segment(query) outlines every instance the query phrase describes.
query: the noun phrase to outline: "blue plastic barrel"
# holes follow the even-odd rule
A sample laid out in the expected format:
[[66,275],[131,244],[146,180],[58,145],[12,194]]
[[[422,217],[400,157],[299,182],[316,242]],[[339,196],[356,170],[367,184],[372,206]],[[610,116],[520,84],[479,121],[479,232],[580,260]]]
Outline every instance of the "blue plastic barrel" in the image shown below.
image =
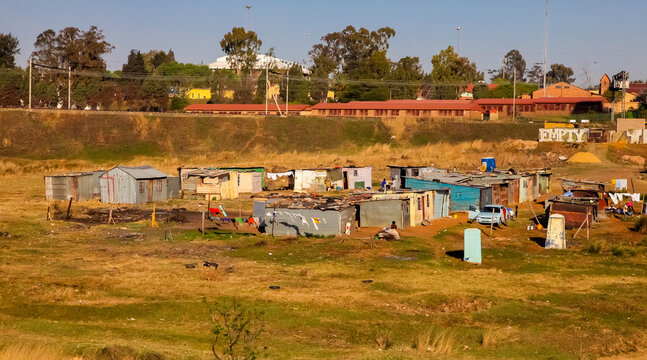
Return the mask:
[[492,172],[496,167],[495,157],[486,157],[481,159],[481,165],[485,165],[486,170],[484,171],[488,172]]

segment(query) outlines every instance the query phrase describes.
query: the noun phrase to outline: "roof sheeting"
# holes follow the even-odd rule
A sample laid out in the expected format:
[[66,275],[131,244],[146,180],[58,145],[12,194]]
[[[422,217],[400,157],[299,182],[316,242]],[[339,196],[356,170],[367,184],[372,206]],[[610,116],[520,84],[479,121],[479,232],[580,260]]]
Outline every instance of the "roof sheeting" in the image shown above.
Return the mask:
[[312,110],[324,110],[328,109],[343,110],[431,110],[481,110],[479,106],[473,102],[468,100],[391,100],[387,101],[353,101],[346,103],[320,103],[313,106]]
[[167,174],[149,165],[143,165],[145,166],[133,167],[117,166],[114,168],[119,168],[131,176],[136,179],[154,179],[167,178],[168,176]]
[[[265,104],[191,104],[185,108],[185,111],[202,111],[206,112],[229,111],[253,111],[258,112],[267,110]],[[302,111],[308,109],[311,105],[303,104],[290,104],[288,108],[289,111]],[[275,112],[277,108],[275,104],[270,104],[267,108],[268,111]],[[279,104],[280,111],[286,111],[286,104]]]

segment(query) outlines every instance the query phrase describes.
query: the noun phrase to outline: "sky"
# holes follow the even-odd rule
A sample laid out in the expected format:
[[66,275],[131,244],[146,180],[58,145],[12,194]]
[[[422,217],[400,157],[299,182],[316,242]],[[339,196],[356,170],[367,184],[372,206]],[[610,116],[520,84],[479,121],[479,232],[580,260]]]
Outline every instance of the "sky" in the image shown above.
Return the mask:
[[[94,25],[98,26],[115,49],[105,56],[109,70],[120,70],[132,48],[146,52],[152,49],[173,50],[178,61],[199,64],[207,64],[224,55],[219,44],[222,37],[234,27],[242,26],[255,31],[263,42],[261,53],[274,46],[277,57],[309,64],[308,51],[325,34],[342,30],[348,25],[374,30],[386,26],[393,28],[397,34],[390,42],[388,56],[393,62],[405,56],[418,56],[425,71],[431,71],[431,57],[451,45],[457,48],[460,36],[460,54],[476,63],[480,71],[501,67],[501,59],[510,49],[519,49],[529,67],[543,61],[545,9],[545,0],[399,0],[329,0],[325,1],[235,0],[195,0],[186,2],[162,0],[59,0],[0,0],[0,33],[11,33],[19,39],[21,51],[17,58],[19,66],[25,66],[37,35],[48,28],[57,31],[70,25],[85,30]],[[631,80],[647,80],[647,22],[643,19],[647,11],[647,0],[548,0],[548,64],[561,63],[574,68],[577,85],[596,85],[604,73],[611,75],[623,70],[629,71]]]

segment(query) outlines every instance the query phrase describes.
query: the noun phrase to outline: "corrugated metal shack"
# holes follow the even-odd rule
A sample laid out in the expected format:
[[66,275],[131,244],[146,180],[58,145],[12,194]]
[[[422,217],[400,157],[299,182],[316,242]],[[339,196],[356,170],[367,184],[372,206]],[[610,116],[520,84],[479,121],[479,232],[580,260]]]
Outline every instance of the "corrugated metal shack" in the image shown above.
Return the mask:
[[583,198],[561,197],[555,197],[546,201],[545,205],[546,209],[546,215],[560,214],[565,217],[565,225],[567,229],[579,228],[581,226],[588,216],[590,227],[598,217],[598,198]]
[[359,227],[389,227],[394,220],[399,229],[404,229],[410,226],[410,198],[403,198],[401,199],[377,199],[359,202],[357,206],[359,210]]
[[144,166],[134,167],[116,166],[100,176],[101,196],[101,201],[108,203],[131,204],[140,204],[150,202],[166,201],[169,199],[168,180],[168,175],[148,165]]
[[64,200],[83,201],[101,198],[101,187],[99,177],[106,171],[94,171],[90,172],[80,172],[54,175],[44,176],[45,186],[45,194],[47,200]]
[[351,166],[349,167],[342,167],[342,174],[343,180],[342,189],[372,189],[372,167],[355,167]]
[[237,172],[220,170],[180,168],[179,171],[181,181],[182,197],[189,196],[204,196],[205,199],[214,198],[217,200],[236,199],[239,195],[238,190],[238,177]]
[[290,187],[296,192],[323,192],[327,190],[328,185],[333,189],[347,190],[372,188],[372,167],[351,167],[322,168],[320,169],[303,169],[291,170],[294,173],[293,182]]
[[411,189],[424,190],[440,190],[449,189],[451,193],[451,201],[450,208],[452,212],[457,211],[465,211],[469,210],[469,206],[473,204],[481,208],[492,203],[492,186],[487,186],[474,184],[466,177],[460,178],[450,177],[445,178],[425,180],[417,178],[406,178],[406,183]]
[[449,215],[450,199],[450,189],[443,190],[409,190],[393,191],[369,193],[373,199],[401,199],[405,198],[409,200],[410,217],[409,226],[416,226],[421,224],[426,221],[427,222]]
[[356,214],[355,206],[343,200],[328,198],[315,198],[292,198],[256,199],[254,203],[254,216],[259,218],[259,229],[274,236],[338,236],[353,231]]
[[406,178],[429,177],[440,174],[443,175],[448,173],[448,171],[430,166],[399,166],[387,165],[390,169],[390,179],[392,182],[391,188],[395,190],[401,189],[410,188],[406,182]]

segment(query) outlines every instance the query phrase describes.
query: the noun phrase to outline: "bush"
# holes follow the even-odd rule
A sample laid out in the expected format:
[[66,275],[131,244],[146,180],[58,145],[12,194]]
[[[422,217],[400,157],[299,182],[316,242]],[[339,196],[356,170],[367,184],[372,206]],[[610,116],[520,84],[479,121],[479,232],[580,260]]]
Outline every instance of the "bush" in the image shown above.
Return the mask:
[[597,254],[601,253],[604,246],[604,242],[600,240],[597,241],[589,245],[586,249],[586,251],[593,254]]
[[636,251],[632,249],[624,246],[615,246],[612,248],[612,252],[614,256],[623,257],[632,257],[636,255]]
[[638,219],[634,227],[634,230],[638,232],[643,234],[647,234],[647,216],[643,215]]
[[174,111],[184,111],[184,108],[189,105],[189,100],[183,97],[178,97],[176,96],[171,99],[169,110]]

